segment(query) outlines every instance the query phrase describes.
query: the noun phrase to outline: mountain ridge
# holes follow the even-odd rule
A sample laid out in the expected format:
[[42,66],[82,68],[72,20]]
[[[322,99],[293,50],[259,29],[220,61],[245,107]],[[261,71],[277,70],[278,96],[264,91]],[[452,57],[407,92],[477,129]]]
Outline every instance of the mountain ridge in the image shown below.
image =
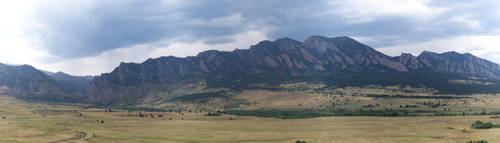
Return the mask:
[[0,85],[2,88],[2,93],[11,94],[19,98],[27,100],[40,101],[67,101],[72,100],[57,83],[56,81],[44,73],[29,65],[25,65],[13,66],[2,64],[0,62]]
[[57,102],[77,102],[84,97],[86,89],[91,80],[89,76],[74,76],[61,72],[53,73],[37,69],[29,65],[9,65],[0,63],[0,88],[1,86],[0,93],[8,94],[23,99],[30,101]]
[[[225,97],[227,92],[236,93],[251,89],[275,90],[271,88],[284,83],[302,82],[323,84],[327,87],[335,87],[377,85],[391,86],[398,85],[422,86],[435,89],[444,94],[496,93],[500,93],[500,65],[480,58],[468,53],[461,54],[453,51],[441,53],[426,51],[417,56],[406,53],[396,56],[389,56],[351,38],[346,36],[330,38],[318,35],[309,37],[302,42],[286,37],[272,41],[266,39],[247,49],[238,49],[231,51],[208,50],[201,52],[196,55],[183,58],[170,56],[149,59],[141,63],[128,63],[122,62],[111,73],[104,73],[99,76],[74,76],[61,72],[53,73],[39,70],[29,65],[23,65],[15,66],[0,64],[0,89],[2,93],[12,94],[23,99],[37,101],[74,102],[120,106],[142,104],[157,102],[169,102],[174,99],[184,99],[183,96],[205,95],[205,93],[216,93],[225,94],[217,97]],[[475,80],[467,83],[477,83],[486,82],[494,84],[482,85],[459,85],[465,80]],[[263,84],[270,85],[264,89]]]
[[[167,98],[183,95],[180,93],[172,93],[185,86],[194,89],[204,89],[215,88],[236,89],[247,88],[253,84],[264,83],[276,84],[285,81],[295,81],[304,80],[312,82],[316,81],[328,83],[333,86],[389,83],[394,84],[422,84],[444,89],[451,88],[440,86],[417,78],[426,78],[426,73],[441,81],[436,83],[447,84],[448,80],[455,78],[472,79],[496,80],[500,79],[500,66],[496,64],[469,54],[461,54],[454,52],[450,52],[439,54],[426,51],[416,57],[410,54],[404,54],[393,57],[386,55],[347,36],[329,38],[322,36],[311,36],[302,42],[289,38],[281,38],[273,41],[265,40],[253,45],[248,49],[239,49],[231,51],[224,51],[210,50],[201,52],[197,55],[184,58],[169,56],[149,59],[142,63],[122,63],[110,73],[101,74],[92,81],[87,90],[86,102],[102,104],[122,104],[123,99],[141,100],[151,96],[161,96]],[[391,78],[390,74],[397,75]]]

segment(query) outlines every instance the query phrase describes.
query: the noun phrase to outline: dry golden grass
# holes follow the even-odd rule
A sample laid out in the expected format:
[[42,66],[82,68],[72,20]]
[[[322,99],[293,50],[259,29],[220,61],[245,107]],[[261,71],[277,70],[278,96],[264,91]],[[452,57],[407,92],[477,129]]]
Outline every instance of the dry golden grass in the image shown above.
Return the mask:
[[[385,87],[375,86],[369,86],[365,87],[351,87],[327,89],[323,91],[316,91],[311,89],[301,90],[286,90],[280,91],[258,90],[246,90],[235,95],[234,98],[245,100],[254,104],[246,105],[242,105],[240,109],[246,110],[259,109],[329,109],[334,105],[336,110],[343,109],[344,111],[375,110],[398,110],[415,111],[436,112],[441,112],[447,114],[477,114],[484,111],[491,112],[500,112],[500,95],[489,94],[467,95],[444,95],[436,94],[436,91],[428,88],[403,87],[393,86]],[[470,97],[468,98],[446,99],[390,98],[382,98],[366,97],[371,94],[377,95],[400,96],[420,96],[418,97],[432,96],[436,97],[443,96],[454,97],[458,96],[463,97]],[[441,105],[434,107],[422,104],[426,102],[435,104],[439,103]],[[405,105],[418,106],[415,108],[400,108],[400,106],[405,107]],[[362,107],[368,105],[377,105],[369,109]],[[300,85],[310,87],[319,86],[321,85]],[[407,91],[413,91],[410,93]],[[289,87],[290,85],[285,86]]]
[[[221,142],[264,143],[272,142],[283,143],[292,143],[298,140],[305,140],[311,143],[343,143],[347,142],[366,143],[399,143],[403,142],[412,143],[463,143],[468,140],[476,140],[483,139],[492,142],[500,142],[500,129],[491,129],[481,130],[471,129],[470,125],[476,120],[489,121],[500,124],[500,120],[491,119],[486,116],[422,117],[332,117],[286,120],[270,118],[244,117],[225,115],[217,117],[202,116],[206,113],[184,113],[184,115],[177,113],[148,112],[143,114],[154,114],[155,118],[148,117],[144,118],[137,117],[137,112],[120,111],[116,112],[104,112],[104,109],[79,109],[74,106],[48,105],[27,103],[5,96],[0,96],[0,117],[5,115],[6,119],[0,119],[0,142],[14,143],[19,142],[76,142],[131,143],[144,142],[185,143],[208,142],[217,143]],[[71,112],[75,110],[83,114],[81,117]],[[158,118],[159,113],[165,116],[162,118]],[[96,122],[104,119],[104,123]]]
[[246,108],[247,109],[272,108],[288,109],[307,108],[319,108],[320,104],[327,100],[325,96],[319,96],[305,92],[298,91],[288,92],[283,92],[260,90],[247,90],[237,95],[236,98],[243,99],[252,103],[257,103]]

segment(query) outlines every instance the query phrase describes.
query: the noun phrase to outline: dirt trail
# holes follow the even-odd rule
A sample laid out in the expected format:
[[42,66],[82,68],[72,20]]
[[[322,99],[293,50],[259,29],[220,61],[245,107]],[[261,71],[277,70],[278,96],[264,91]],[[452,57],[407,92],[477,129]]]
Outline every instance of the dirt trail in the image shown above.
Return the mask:
[[93,137],[94,135],[94,134],[90,132],[90,133],[85,132],[77,131],[76,135],[74,135],[76,136],[68,139],[66,139],[50,142],[47,143],[85,143],[86,141],[87,140]]

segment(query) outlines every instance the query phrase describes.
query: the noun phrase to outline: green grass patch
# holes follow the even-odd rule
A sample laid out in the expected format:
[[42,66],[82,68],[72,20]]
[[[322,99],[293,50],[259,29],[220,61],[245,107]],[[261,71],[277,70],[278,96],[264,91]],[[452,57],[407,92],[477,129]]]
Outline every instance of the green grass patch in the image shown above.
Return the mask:
[[485,129],[496,128],[500,128],[500,124],[494,124],[490,122],[487,122],[477,121],[471,125],[471,128],[478,129]]

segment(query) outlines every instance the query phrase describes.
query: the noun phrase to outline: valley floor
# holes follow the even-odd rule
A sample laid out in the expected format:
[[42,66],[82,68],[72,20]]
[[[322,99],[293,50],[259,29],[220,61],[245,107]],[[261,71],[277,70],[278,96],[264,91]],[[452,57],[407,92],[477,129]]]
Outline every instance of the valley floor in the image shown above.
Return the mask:
[[83,109],[76,106],[51,105],[28,103],[6,96],[0,96],[0,117],[6,117],[0,120],[0,142],[12,143],[25,142],[45,142],[49,143],[80,142],[132,143],[143,142],[186,143],[209,142],[218,143],[222,142],[261,143],[273,142],[284,143],[293,143],[297,140],[304,140],[310,143],[344,143],[348,142],[365,143],[398,143],[402,142],[413,143],[464,143],[469,140],[486,140],[490,142],[500,142],[500,129],[471,129],[471,124],[478,120],[492,122],[496,124],[500,123],[500,119],[492,119],[487,116],[443,116],[421,117],[330,117],[299,119],[284,119],[249,117],[244,117],[228,115],[214,116],[203,116],[207,113],[140,112],[147,117],[139,117],[138,111],[122,111],[106,112],[102,109]]

